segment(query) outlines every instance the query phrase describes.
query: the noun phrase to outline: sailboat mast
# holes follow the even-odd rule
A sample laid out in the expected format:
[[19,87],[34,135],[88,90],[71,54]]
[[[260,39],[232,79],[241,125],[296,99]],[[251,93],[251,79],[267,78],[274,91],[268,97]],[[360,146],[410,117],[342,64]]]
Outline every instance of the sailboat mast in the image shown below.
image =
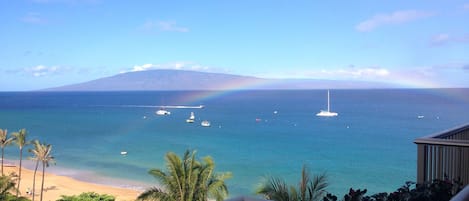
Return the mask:
[[327,98],[328,96],[327,102],[328,100],[327,105],[327,110],[329,113],[330,109],[330,96],[329,91],[328,89]]

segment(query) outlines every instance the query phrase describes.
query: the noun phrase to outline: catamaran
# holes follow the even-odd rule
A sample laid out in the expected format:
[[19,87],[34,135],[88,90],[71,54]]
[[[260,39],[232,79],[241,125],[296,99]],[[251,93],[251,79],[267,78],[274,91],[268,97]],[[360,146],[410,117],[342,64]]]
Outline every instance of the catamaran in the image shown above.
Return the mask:
[[328,89],[327,94],[327,110],[328,111],[322,110],[318,113],[317,112],[316,116],[326,117],[329,117],[338,116],[338,113],[334,112],[330,112],[330,94]]

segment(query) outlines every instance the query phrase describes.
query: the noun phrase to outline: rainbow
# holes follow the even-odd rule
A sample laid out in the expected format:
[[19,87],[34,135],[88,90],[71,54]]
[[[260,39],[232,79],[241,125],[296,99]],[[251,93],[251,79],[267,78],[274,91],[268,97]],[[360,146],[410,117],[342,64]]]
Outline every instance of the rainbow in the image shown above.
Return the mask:
[[[179,102],[184,104],[191,105],[195,104],[196,105],[203,104],[204,101],[245,90],[254,89],[261,89],[268,85],[274,84],[282,80],[252,80],[246,79],[248,80],[239,81],[239,80],[228,83],[222,86],[218,86],[217,90],[197,91],[192,91],[179,98]],[[406,76],[399,76],[399,78],[394,80],[391,84],[395,85],[395,88],[422,89],[426,89],[427,93],[431,94],[438,97],[445,98],[450,100],[461,101],[469,104],[469,94],[467,89],[441,89],[441,85],[434,81],[431,81],[427,79],[417,79],[416,77]]]
[[182,97],[179,101],[182,103],[190,105],[193,104],[201,104],[205,100],[211,99],[229,94],[235,93],[239,91],[253,89],[259,89],[267,85],[274,83],[279,81],[267,80],[242,80],[244,81],[230,82],[222,86],[218,86],[216,90],[193,91]]

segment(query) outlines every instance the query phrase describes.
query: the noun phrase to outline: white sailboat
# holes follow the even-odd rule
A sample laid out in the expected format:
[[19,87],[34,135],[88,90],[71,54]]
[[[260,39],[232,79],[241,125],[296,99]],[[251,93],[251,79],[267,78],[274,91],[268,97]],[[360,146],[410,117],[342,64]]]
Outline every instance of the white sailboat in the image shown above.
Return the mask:
[[186,122],[189,123],[194,123],[195,119],[195,116],[193,112],[191,112],[189,119],[186,119]]
[[327,98],[327,111],[323,110],[321,110],[318,114],[317,112],[316,116],[327,117],[331,117],[338,116],[338,113],[334,112],[330,112],[330,96],[329,91],[328,89]]

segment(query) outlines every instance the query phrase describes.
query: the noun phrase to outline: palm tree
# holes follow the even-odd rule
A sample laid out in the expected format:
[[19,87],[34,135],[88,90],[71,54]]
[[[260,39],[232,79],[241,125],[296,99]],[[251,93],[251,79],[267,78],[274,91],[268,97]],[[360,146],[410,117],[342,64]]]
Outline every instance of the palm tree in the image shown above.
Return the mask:
[[3,177],[4,175],[4,170],[3,172],[4,164],[4,148],[10,144],[15,139],[11,138],[8,138],[7,130],[6,129],[4,130],[0,129],[0,145],[2,154],[1,163],[1,173]]
[[35,199],[35,184],[37,171],[39,164],[39,162],[42,162],[42,174],[41,195],[41,199],[42,201],[43,193],[44,179],[45,171],[45,167],[49,167],[50,163],[54,162],[54,158],[51,154],[52,146],[48,144],[42,144],[37,140],[33,140],[34,149],[29,150],[33,155],[33,157],[29,158],[35,161],[36,161],[35,170],[34,169],[33,180],[33,186],[32,193],[33,197],[32,200],[34,201]]
[[12,136],[13,134],[15,144],[19,147],[20,153],[19,167],[18,184],[16,195],[17,198],[18,196],[20,186],[21,178],[22,160],[22,152],[24,147],[30,143],[26,140],[27,132],[25,128],[21,129],[17,132],[12,133]]
[[272,177],[265,182],[255,193],[264,195],[266,199],[278,201],[321,201],[326,191],[328,185],[326,175],[324,174],[318,175],[311,179],[310,174],[304,165],[302,169],[301,179],[299,183],[298,188],[292,185],[288,186],[285,181],[279,178]]
[[36,161],[36,163],[33,176],[33,183],[32,192],[31,192],[33,196],[32,199],[33,201],[35,200],[35,196],[36,176],[40,160],[41,161],[45,151],[45,146],[41,144],[40,143],[37,139],[33,141],[34,149],[28,150],[34,155],[29,159]]
[[228,191],[225,180],[231,177],[231,173],[222,173],[218,174],[214,173],[215,164],[212,158],[207,156],[200,161],[196,160],[196,151],[191,152],[187,149],[182,159],[172,152],[166,153],[167,168],[166,172],[160,169],[152,169],[148,172],[158,180],[164,189],[157,187],[150,188],[138,196],[138,200],[178,201],[207,201],[209,197],[221,201],[228,196]]
[[54,162],[54,158],[51,154],[52,149],[52,145],[48,144],[49,145],[44,145],[43,143],[42,148],[44,150],[42,156],[41,154],[42,170],[42,175],[41,192],[41,197],[40,201],[42,201],[42,195],[44,191],[44,176],[46,172],[46,167],[49,167],[49,163],[53,163]]

